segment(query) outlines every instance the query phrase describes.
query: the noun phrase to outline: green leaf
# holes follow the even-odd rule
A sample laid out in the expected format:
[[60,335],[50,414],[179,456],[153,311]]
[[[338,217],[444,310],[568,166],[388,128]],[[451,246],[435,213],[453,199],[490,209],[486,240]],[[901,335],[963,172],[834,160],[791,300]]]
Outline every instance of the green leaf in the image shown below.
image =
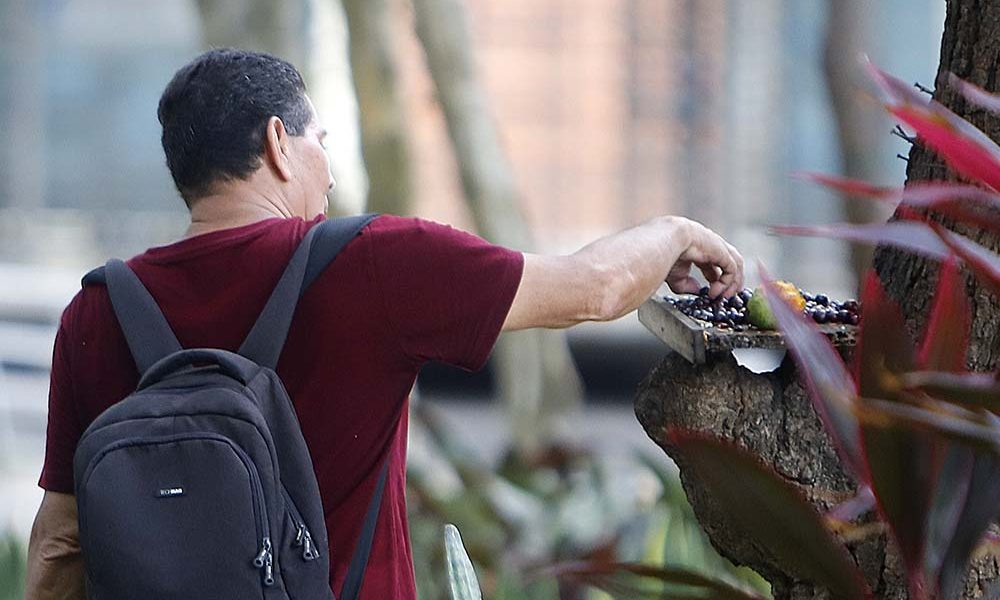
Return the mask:
[[827,587],[835,598],[849,600],[870,597],[870,591],[845,549],[826,528],[821,517],[797,490],[749,453],[731,444],[699,434],[675,429],[668,431],[669,440],[681,451],[684,460],[708,489],[727,517],[732,528],[742,531],[773,555],[774,559],[798,577]]
[[26,548],[14,534],[8,532],[0,535],[0,600],[19,600],[23,597],[26,572]]
[[[538,576],[553,576],[557,578],[591,586],[624,598],[635,598],[644,597],[671,600],[701,599],[706,600],[763,600],[763,596],[734,586],[728,582],[713,578],[688,569],[666,566],[662,567],[636,563],[624,563],[593,560],[562,563],[550,566],[539,571]],[[651,581],[667,584],[667,591],[654,588],[647,584]],[[624,576],[634,576],[631,580]]]
[[452,600],[482,600],[481,590],[472,564],[462,542],[458,529],[453,524],[447,524],[444,529],[446,554],[447,560],[449,584]]

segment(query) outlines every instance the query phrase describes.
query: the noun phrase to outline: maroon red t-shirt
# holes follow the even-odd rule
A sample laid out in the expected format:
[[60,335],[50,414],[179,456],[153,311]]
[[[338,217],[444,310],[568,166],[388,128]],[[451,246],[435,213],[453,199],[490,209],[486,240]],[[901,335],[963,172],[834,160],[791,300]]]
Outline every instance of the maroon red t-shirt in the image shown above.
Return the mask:
[[[416,598],[404,494],[408,396],[420,368],[433,359],[470,370],[480,369],[488,358],[520,282],[524,256],[450,227],[416,219],[382,216],[374,220],[325,270],[300,300],[277,371],[293,400],[313,461],[323,501],[330,544],[332,589],[339,591],[383,460],[388,454],[390,467],[361,598]],[[148,250],[128,262],[157,301],[183,347],[213,347],[235,351],[249,331],[294,250],[309,227],[324,217],[312,221],[275,218],[237,228],[213,232]],[[39,485],[49,491],[73,493],[72,459],[79,437],[96,416],[134,390],[139,377],[103,286],[87,286],[72,300],[62,317],[55,344],[50,393],[46,454]]]

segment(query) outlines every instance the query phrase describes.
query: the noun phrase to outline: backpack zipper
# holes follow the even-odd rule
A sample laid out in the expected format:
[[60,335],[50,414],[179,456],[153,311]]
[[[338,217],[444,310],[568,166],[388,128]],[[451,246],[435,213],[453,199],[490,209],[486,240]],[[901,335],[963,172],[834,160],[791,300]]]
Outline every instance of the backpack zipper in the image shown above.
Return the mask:
[[296,535],[292,546],[303,548],[302,555],[303,560],[310,561],[317,559],[320,555],[304,519],[301,515],[283,484],[282,483],[281,488],[288,510],[296,529]]
[[257,531],[261,539],[261,548],[251,563],[262,571],[263,586],[269,587],[274,585],[274,559],[262,484],[255,466],[245,451],[228,438],[219,434],[199,433],[197,434],[178,434],[169,436],[121,440],[105,447],[92,459],[84,475],[82,487],[86,484],[91,473],[101,459],[112,451],[131,446],[152,445],[203,439],[224,443],[231,448],[244,465],[250,475],[252,504],[257,522]]

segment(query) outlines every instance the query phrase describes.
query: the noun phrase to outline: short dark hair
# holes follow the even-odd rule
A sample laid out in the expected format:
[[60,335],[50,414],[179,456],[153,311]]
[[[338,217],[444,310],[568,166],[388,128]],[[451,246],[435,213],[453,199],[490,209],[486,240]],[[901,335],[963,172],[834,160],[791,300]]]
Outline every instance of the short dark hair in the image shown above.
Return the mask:
[[211,192],[213,184],[221,180],[245,179],[260,166],[266,125],[270,117],[278,116],[291,136],[301,136],[313,116],[305,96],[305,86],[301,75],[290,63],[268,54],[226,48],[211,50],[199,56],[178,71],[167,86],[159,100],[158,119],[162,126],[162,143],[168,167],[178,190],[189,206],[197,199]]

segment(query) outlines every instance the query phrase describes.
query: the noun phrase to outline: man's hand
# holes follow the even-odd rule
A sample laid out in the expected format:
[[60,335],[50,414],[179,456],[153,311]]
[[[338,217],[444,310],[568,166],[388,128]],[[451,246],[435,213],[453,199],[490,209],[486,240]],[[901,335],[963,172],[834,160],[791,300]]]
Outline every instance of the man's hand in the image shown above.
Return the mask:
[[75,496],[46,491],[31,531],[28,553],[28,567],[25,597],[34,600],[86,600],[83,563],[78,541],[77,510]]
[[522,280],[504,325],[504,331],[536,327],[559,328],[585,321],[607,321],[616,319],[634,310],[648,299],[665,280],[674,292],[695,293],[701,286],[691,275],[692,266],[698,267],[710,283],[710,295],[732,296],[743,287],[743,259],[738,251],[717,234],[698,223],[680,217],[660,217],[628,230],[597,240],[572,255],[555,257],[526,254]]
[[699,223],[685,220],[690,232],[690,243],[667,274],[666,282],[674,293],[697,293],[702,286],[690,273],[692,265],[697,266],[709,283],[709,295],[715,297],[721,294],[725,297],[730,297],[742,290],[744,261],[740,253],[720,236]]

